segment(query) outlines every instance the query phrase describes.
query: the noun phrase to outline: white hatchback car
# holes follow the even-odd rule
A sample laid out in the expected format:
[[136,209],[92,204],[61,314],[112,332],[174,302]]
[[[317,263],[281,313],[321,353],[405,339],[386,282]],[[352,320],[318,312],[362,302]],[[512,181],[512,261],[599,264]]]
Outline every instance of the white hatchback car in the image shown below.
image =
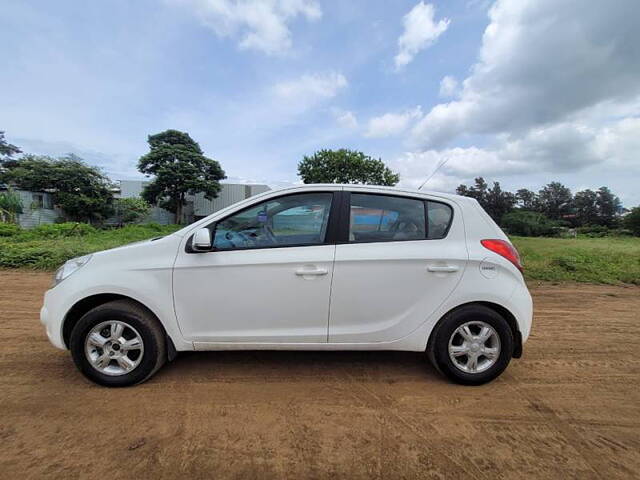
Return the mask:
[[474,199],[452,195],[360,185],[307,185],[260,194],[217,212],[170,235],[70,260],[56,272],[54,285],[46,294],[40,318],[53,345],[70,351],[79,370],[90,379],[105,386],[126,386],[144,382],[179,351],[244,349],[333,350],[389,350],[426,352],[436,368],[455,382],[478,385],[496,378],[514,357],[520,357],[532,323],[532,301],[522,275],[518,253],[509,240]]

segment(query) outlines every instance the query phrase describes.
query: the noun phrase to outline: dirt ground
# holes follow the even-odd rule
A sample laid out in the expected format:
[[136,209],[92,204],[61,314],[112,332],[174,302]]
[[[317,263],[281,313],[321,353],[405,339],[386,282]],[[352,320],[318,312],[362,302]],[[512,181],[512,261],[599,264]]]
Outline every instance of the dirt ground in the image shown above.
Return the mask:
[[42,296],[50,281],[50,274],[0,271],[0,477],[5,478],[194,478],[593,478],[640,478],[640,288],[541,285],[532,289],[535,300],[535,324],[522,359],[513,361],[506,372],[491,384],[476,388],[453,385],[439,376],[420,354],[393,352],[242,352],[182,354],[147,383],[130,389],[105,389],[87,382],[75,369],[68,353],[52,348],[37,318]]

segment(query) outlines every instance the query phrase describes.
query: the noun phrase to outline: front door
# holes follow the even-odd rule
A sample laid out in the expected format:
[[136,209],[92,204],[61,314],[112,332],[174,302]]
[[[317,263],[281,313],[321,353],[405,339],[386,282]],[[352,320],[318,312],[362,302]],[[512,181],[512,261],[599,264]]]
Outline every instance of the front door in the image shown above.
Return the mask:
[[334,193],[318,191],[274,197],[232,214],[210,226],[214,245],[214,251],[203,253],[179,253],[174,270],[174,296],[176,312],[181,330],[187,340],[198,342],[299,343],[327,343],[329,300],[335,248],[328,234]]

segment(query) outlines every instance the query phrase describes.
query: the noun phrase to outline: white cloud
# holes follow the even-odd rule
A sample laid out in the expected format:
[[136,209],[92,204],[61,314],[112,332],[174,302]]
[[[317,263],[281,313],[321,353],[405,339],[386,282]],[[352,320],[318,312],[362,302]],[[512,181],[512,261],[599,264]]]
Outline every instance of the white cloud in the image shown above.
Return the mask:
[[440,97],[452,97],[457,93],[458,89],[458,81],[454,77],[446,75],[448,76],[443,77],[440,83],[440,87],[439,92]]
[[637,158],[637,153],[640,149],[640,118],[624,118],[599,129],[579,123],[559,123],[548,127],[534,128],[521,137],[513,138],[502,136],[494,147],[481,148],[474,146],[463,148],[430,149],[422,152],[406,152],[391,162],[392,167],[398,170],[406,185],[417,186],[440,164],[439,172],[433,179],[439,179],[440,184],[455,185],[478,176],[489,178],[515,176],[523,182],[527,176],[542,172],[552,173],[556,176],[562,174],[575,174],[593,167],[599,171],[623,171],[632,177],[640,173],[640,163]]
[[344,112],[337,113],[336,120],[339,126],[346,129],[354,129],[358,127],[358,122],[356,117],[353,112],[349,111]]
[[364,136],[376,138],[391,136],[400,134],[407,130],[411,123],[422,117],[422,110],[419,105],[413,109],[398,113],[387,113],[370,119],[368,123]]
[[318,100],[331,98],[336,96],[341,90],[347,87],[348,82],[344,75],[334,72],[314,74],[305,74],[298,78],[284,81],[274,85],[273,90],[277,97],[288,101],[309,104],[313,103]]
[[640,49],[634,46],[640,44],[640,31],[637,27],[637,0],[619,0],[615,2],[591,2],[588,9],[578,0],[559,2],[552,0],[498,0],[489,11],[490,23],[484,33],[478,62],[473,66],[471,75],[464,81],[459,100],[437,105],[413,129],[413,139],[424,148],[440,148],[461,135],[522,131],[551,123],[567,121],[604,102],[623,103],[640,93]]
[[177,4],[190,6],[205,25],[212,29],[219,36],[239,37],[239,48],[244,49],[252,49],[261,51],[267,54],[279,54],[288,50],[292,46],[291,33],[287,25],[297,17],[303,17],[310,21],[318,20],[323,15],[317,0],[170,0]]
[[421,0],[403,18],[404,31],[398,40],[398,44],[399,50],[394,59],[396,68],[400,69],[410,63],[417,54],[422,50],[432,45],[438,38],[443,33],[447,30],[450,20],[445,18],[435,22],[435,7],[431,4],[425,4]]

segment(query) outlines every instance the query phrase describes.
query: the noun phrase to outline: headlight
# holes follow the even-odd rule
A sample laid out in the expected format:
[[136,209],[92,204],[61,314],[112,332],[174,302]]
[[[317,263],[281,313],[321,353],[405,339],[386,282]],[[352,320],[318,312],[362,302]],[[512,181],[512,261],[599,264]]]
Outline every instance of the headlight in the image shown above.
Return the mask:
[[74,258],[69,260],[56,271],[52,285],[52,289],[53,288],[77,270],[83,266],[88,263],[92,256],[91,254],[85,256]]

